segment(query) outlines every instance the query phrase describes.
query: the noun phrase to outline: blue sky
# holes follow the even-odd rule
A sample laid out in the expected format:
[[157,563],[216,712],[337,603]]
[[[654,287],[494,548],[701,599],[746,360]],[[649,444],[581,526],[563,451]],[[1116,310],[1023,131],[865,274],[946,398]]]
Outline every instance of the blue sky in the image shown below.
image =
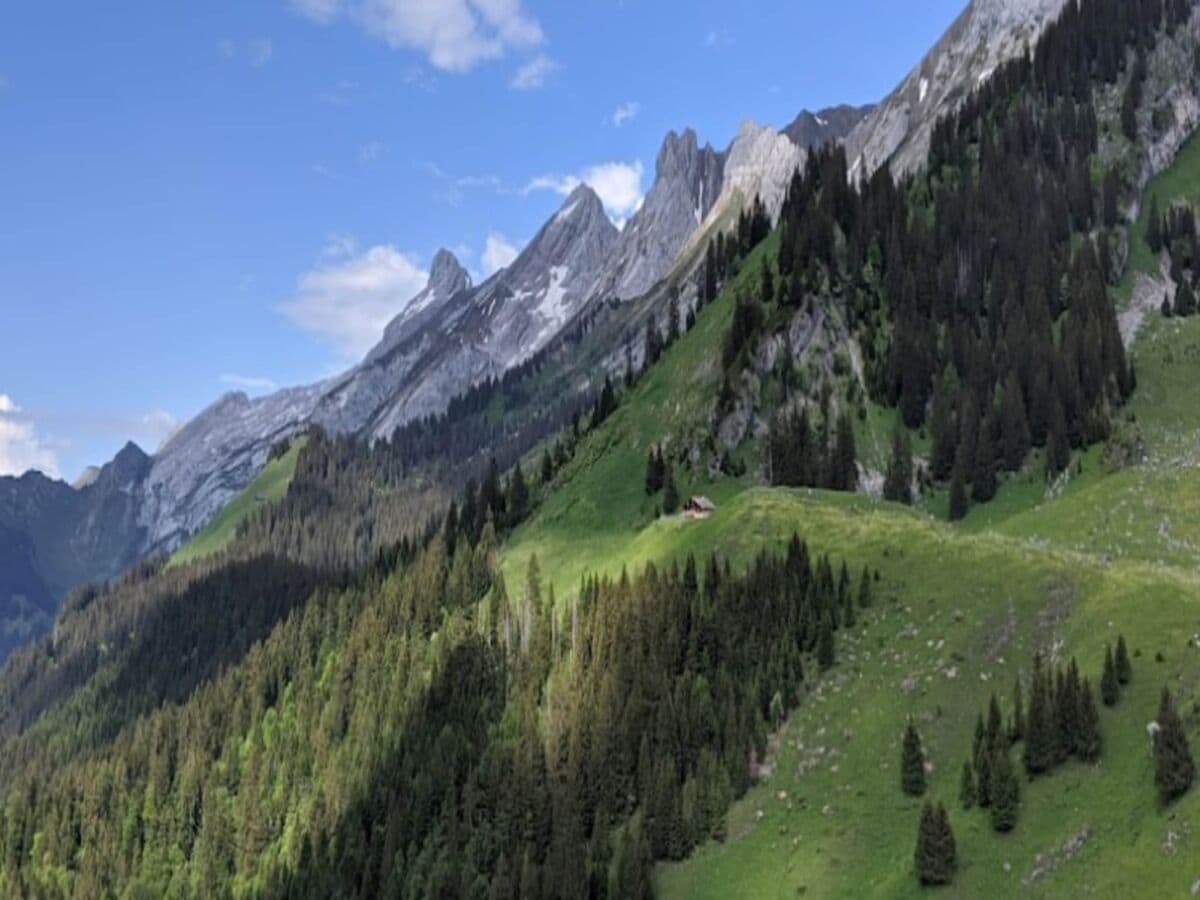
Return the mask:
[[151,451],[168,431],[231,388],[254,393],[324,377],[352,363],[421,283],[433,252],[449,246],[477,276],[503,264],[557,207],[574,178],[594,183],[615,219],[626,217],[652,181],[655,154],[667,129],[695,128],[702,140],[724,148],[745,117],[782,126],[803,108],[877,100],[894,86],[960,11],[963,0],[884,5],[877,0],[712,2],[481,0],[257,0],[194,3],[130,0],[96,3],[49,1],[0,9],[0,474],[36,467],[71,480],[86,464],[104,462],[130,437]]

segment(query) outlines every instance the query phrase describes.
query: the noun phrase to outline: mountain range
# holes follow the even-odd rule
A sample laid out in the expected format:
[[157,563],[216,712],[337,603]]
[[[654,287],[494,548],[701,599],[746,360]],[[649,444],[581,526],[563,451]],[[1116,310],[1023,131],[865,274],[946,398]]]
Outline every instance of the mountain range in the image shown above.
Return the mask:
[[[427,286],[403,308],[360,364],[329,380],[252,399],[240,392],[227,393],[186,424],[151,457],[127,446],[92,483],[77,489],[35,474],[0,480],[0,553],[13,560],[0,600],[14,644],[48,627],[58,600],[75,584],[112,577],[135,559],[169,553],[196,532],[253,479],[277,444],[316,424],[330,433],[386,439],[408,422],[442,412],[452,397],[527,360],[605,303],[619,308],[609,331],[629,337],[647,316],[660,316],[668,300],[662,284],[683,285],[683,303],[694,303],[696,275],[710,238],[730,227],[757,197],[776,218],[792,175],[813,146],[842,140],[854,165],[851,175],[868,174],[886,163],[903,173],[923,157],[933,122],[962,99],[1002,61],[1023,52],[1062,5],[1061,0],[975,0],[912,73],[880,105],[804,112],[782,130],[746,122],[723,152],[701,145],[692,129],[667,134],[657,156],[654,181],[638,211],[619,229],[609,220],[597,195],[587,184],[577,187],[511,264],[477,286],[451,251],[441,250],[434,257]],[[608,347],[602,366],[614,371],[624,364],[624,346]],[[586,391],[589,379],[576,377],[564,388]]]

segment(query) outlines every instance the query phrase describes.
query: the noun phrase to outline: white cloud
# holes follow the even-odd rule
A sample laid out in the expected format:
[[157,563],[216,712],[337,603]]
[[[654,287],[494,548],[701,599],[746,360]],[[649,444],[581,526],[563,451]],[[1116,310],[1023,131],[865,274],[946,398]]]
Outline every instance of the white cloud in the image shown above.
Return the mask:
[[480,259],[484,272],[484,277],[489,277],[498,271],[509,266],[519,255],[519,248],[508,241],[502,233],[492,231],[488,236]]
[[274,391],[278,386],[276,382],[269,378],[228,373],[220,376],[220,383],[244,390],[256,392],[267,392]]
[[378,161],[384,153],[384,145],[380,142],[376,140],[371,140],[362,146],[359,151],[358,158],[360,165],[368,165]]
[[305,17],[322,24],[330,21],[337,15],[340,5],[340,0],[291,0],[291,7]]
[[559,64],[544,54],[539,54],[519,68],[510,82],[510,86],[515,90],[526,91],[541,88],[544,84],[547,78],[560,68]]
[[295,295],[280,305],[279,310],[299,327],[324,339],[346,357],[359,358],[379,340],[385,327],[426,284],[427,274],[413,258],[389,245],[377,245],[359,255],[334,257],[324,255],[320,265],[298,277]]
[[182,424],[176,416],[162,409],[155,409],[141,416],[139,422],[141,433],[151,438],[151,445],[160,449],[178,431]]
[[342,79],[330,87],[317,92],[313,97],[317,102],[337,106],[347,106],[360,96],[360,85],[352,80]]
[[643,195],[641,187],[645,168],[639,159],[632,163],[610,162],[589,167],[579,174],[562,176],[548,175],[533,179],[525,189],[525,193],[540,190],[551,190],[563,196],[567,196],[582,183],[588,184],[597,194],[611,217],[621,222],[641,206]]
[[619,105],[612,115],[612,122],[615,127],[621,127],[634,119],[640,111],[640,104],[632,101]]
[[20,475],[31,469],[37,469],[54,478],[59,476],[58,460],[55,453],[42,436],[38,434],[32,422],[22,414],[22,410],[9,395],[0,392],[0,475]]
[[226,59],[233,59],[236,55],[236,46],[233,40],[226,38],[219,41],[217,47],[219,54]]
[[253,41],[250,50],[250,64],[256,68],[260,68],[266,65],[271,59],[273,55],[273,43],[270,39],[264,38]]
[[704,46],[711,49],[716,49],[733,45],[735,41],[728,33],[722,30],[711,30],[707,34],[704,40]]
[[522,0],[291,0],[292,8],[315,23],[328,24],[341,17],[355,23],[369,34],[393,47],[415,50],[424,54],[434,67],[449,72],[466,72],[483,62],[500,58],[510,51],[534,49],[545,40],[540,23],[523,9]]

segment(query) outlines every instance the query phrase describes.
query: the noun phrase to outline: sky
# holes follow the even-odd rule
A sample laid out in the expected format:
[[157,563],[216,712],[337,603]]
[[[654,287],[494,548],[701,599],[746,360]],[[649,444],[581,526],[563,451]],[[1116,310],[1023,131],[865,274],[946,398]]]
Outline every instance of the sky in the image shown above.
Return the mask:
[[924,0],[920,3],[630,0],[216,0],[203,2],[45,0],[0,8],[0,475],[35,468],[72,481],[86,465],[104,463],[130,438],[151,453],[172,430],[230,389],[254,395],[327,377],[355,363],[420,287],[434,252],[449,247],[478,280],[508,263],[581,180],[593,185],[618,224],[631,214],[653,181],[655,156],[667,130],[692,127],[703,142],[723,150],[746,118],[783,127],[803,108],[877,101],[894,87],[958,14],[965,0]]

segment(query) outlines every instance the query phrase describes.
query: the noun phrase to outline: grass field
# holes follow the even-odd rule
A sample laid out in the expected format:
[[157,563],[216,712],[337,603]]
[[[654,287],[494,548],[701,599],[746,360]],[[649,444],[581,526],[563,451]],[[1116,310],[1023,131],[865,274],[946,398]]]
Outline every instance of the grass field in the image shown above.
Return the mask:
[[280,500],[284,497],[294,474],[299,453],[308,439],[304,436],[295,439],[283,455],[267,463],[255,479],[233,499],[200,531],[175,552],[169,562],[170,566],[181,565],[216,553],[225,548],[233,539],[239,526],[251,513],[262,505]]
[[[915,511],[859,496],[764,488],[745,478],[681,485],[681,493],[703,492],[718,502],[717,512],[704,522],[657,518],[642,488],[646,451],[667,434],[679,439],[705,426],[703,397],[711,397],[719,377],[713,362],[729,319],[728,291],[622,404],[602,429],[587,437],[539,513],[512,537],[502,557],[512,596],[519,596],[528,560],[534,553],[561,597],[576,589],[581,576],[718,551],[736,563],[798,531],[813,548],[882,572],[880,595],[857,633],[839,640],[839,663],[808,695],[773,741],[773,771],[730,810],[724,843],[710,843],[682,862],[657,867],[658,895],[668,898],[908,897],[922,895],[913,874],[912,857],[919,806],[899,789],[899,742],[907,718],[917,721],[933,768],[929,796],[947,803],[958,842],[960,869],[946,897],[1110,897],[1185,896],[1200,877],[1200,787],[1165,811],[1157,803],[1145,726],[1154,716],[1163,685],[1176,691],[1195,751],[1200,751],[1200,601],[1200,410],[1195,387],[1200,351],[1200,322],[1149,319],[1134,348],[1140,386],[1123,427],[1138,430],[1145,452],[1142,464],[1114,472],[1098,447],[1079,458],[1080,471],[1060,493],[1048,498],[1040,460],[1006,482],[996,502],[976,509],[957,527],[944,523],[944,496]],[[1014,678],[1027,675],[1035,648],[1061,659],[1077,657],[1083,673],[1097,686],[1105,644],[1124,634],[1134,655],[1134,681],[1116,709],[1101,709],[1104,759],[1095,767],[1072,764],[1032,784],[1023,781],[1020,822],[1012,834],[994,835],[985,813],[957,808],[959,771],[970,750],[975,719],[995,690],[1008,711]],[[1196,178],[1169,172],[1155,182],[1164,193],[1200,184],[1200,151],[1191,143],[1180,165],[1196,168]],[[867,425],[873,435],[891,427],[887,414],[872,409]]]

